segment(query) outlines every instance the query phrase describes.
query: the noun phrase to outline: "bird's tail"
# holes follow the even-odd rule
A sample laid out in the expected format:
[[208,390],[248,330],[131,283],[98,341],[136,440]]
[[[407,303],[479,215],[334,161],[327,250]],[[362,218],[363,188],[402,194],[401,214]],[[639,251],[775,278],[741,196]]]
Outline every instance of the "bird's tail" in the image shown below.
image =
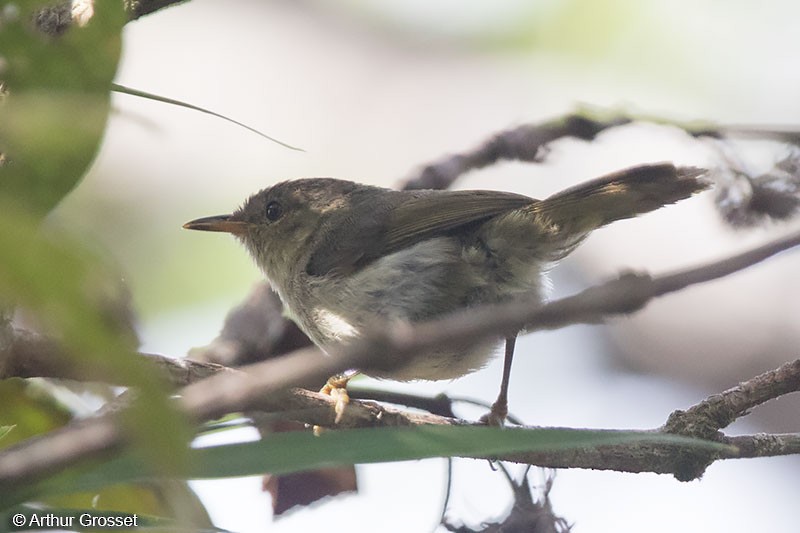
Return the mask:
[[676,167],[668,162],[629,168],[578,185],[555,194],[526,208],[548,227],[547,235],[555,244],[563,240],[563,246],[553,246],[555,260],[567,254],[590,232],[614,221],[637,216],[689,197],[710,186],[710,182],[703,177],[708,171],[694,167]]

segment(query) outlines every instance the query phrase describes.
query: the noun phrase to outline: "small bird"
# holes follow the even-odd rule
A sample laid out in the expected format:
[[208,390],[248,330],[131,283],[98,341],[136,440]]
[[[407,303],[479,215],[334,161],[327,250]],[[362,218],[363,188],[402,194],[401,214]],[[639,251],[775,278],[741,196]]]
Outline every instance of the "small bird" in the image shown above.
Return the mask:
[[[423,322],[472,306],[503,303],[521,295],[542,299],[544,273],[579,244],[591,231],[616,220],[634,217],[688,197],[708,187],[704,169],[661,163],[630,168],[572,187],[540,201],[519,194],[480,190],[452,191],[422,190],[398,191],[329,178],[300,179],[282,182],[254,194],[233,214],[200,218],[186,223],[183,228],[233,233],[245,246],[280,297],[290,317],[322,349],[363,334],[379,321]],[[388,371],[370,372],[373,377],[397,380],[443,380],[459,377],[485,366],[501,338],[482,342],[449,346],[417,354]],[[505,363],[500,393],[485,421],[502,426],[506,416],[508,384],[517,331],[506,336]],[[346,405],[346,377],[333,377],[322,390],[336,396],[337,419]]]

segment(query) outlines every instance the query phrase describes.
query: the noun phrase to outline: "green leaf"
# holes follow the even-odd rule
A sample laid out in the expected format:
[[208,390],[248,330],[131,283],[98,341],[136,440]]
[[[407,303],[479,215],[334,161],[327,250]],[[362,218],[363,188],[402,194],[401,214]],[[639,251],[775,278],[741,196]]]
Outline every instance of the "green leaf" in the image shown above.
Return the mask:
[[[350,464],[387,462],[451,456],[489,458],[511,453],[558,450],[624,444],[672,444],[694,449],[712,451],[729,450],[726,445],[660,433],[573,429],[508,429],[470,426],[422,426],[411,428],[376,428],[329,431],[316,438],[311,432],[292,432],[276,434],[259,441],[229,444],[191,450],[192,466],[189,477],[199,479],[256,475],[265,473],[280,474]],[[52,480],[39,488],[44,494],[92,490],[114,483],[145,482],[148,478],[140,460],[128,454],[79,474]]]
[[0,63],[5,66],[0,74],[8,93],[0,101],[0,152],[8,163],[0,167],[0,194],[26,207],[41,217],[72,189],[84,175],[96,152],[103,134],[110,105],[110,86],[115,74],[121,50],[121,30],[126,18],[121,2],[95,2],[93,16],[84,27],[72,24],[59,35],[48,35],[36,29],[32,21],[44,18],[69,20],[68,12],[46,16],[41,13],[52,13],[59,3],[39,0],[20,0],[4,6],[0,23]]
[[107,96],[74,92],[40,91],[30,90],[12,96],[6,106],[0,106],[0,148],[8,157],[10,163],[0,168],[0,194],[42,216],[57,204],[81,179],[94,157],[105,126],[109,103]]
[[601,430],[559,429],[529,429],[464,426],[421,426],[412,428],[376,428],[329,431],[316,438],[311,432],[292,432],[273,435],[264,440],[203,448],[193,451],[195,469],[191,472],[194,478],[212,478],[249,475],[265,472],[279,474],[347,464],[398,461],[450,456],[488,458],[510,453],[547,451],[615,444],[654,443],[670,443],[717,450],[722,449],[719,444],[669,435]]

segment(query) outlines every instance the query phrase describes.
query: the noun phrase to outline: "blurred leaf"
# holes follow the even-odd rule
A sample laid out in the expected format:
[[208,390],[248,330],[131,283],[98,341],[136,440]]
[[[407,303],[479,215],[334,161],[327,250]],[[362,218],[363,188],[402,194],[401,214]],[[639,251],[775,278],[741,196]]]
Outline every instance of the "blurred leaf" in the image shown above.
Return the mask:
[[[32,498],[50,506],[79,508],[86,507],[157,516],[173,516],[176,500],[185,508],[193,509],[193,515],[204,519],[195,522],[211,524],[198,498],[189,488],[186,483],[161,481],[145,485],[119,484],[92,491],[44,498],[32,491],[16,501],[22,501]],[[47,383],[36,380],[9,379],[0,381],[0,449],[18,443],[36,435],[42,434],[62,426],[72,420],[72,413],[68,410],[49,393],[52,387]],[[3,501],[0,509],[10,502]],[[164,497],[168,491],[170,497]],[[7,523],[0,519],[0,524]],[[4,425],[10,422],[14,425]]]
[[94,92],[107,94],[116,71],[121,51],[121,30],[126,21],[126,16],[121,2],[94,2],[94,15],[84,27],[73,24],[60,35],[49,35],[34,27],[33,21],[44,17],[42,9],[53,10],[60,2],[49,0],[17,0],[4,7],[18,10],[15,15],[9,16],[5,8],[0,40],[2,53],[7,65],[2,75],[13,93],[34,89],[52,89],[58,91]]
[[[281,474],[349,464],[401,461],[437,457],[490,457],[504,454],[592,447],[617,444],[658,443],[679,445],[688,448],[712,451],[729,449],[716,443],[672,435],[602,430],[564,429],[524,429],[465,426],[421,426],[412,428],[375,428],[329,431],[317,438],[309,431],[276,434],[259,441],[216,446],[191,450],[193,468],[188,477],[201,479],[255,475],[264,473]],[[138,459],[128,455],[73,476],[62,476],[39,487],[45,494],[95,489],[113,483],[143,481],[148,477]]]
[[77,240],[66,234],[43,236],[36,229],[36,221],[32,216],[0,201],[0,251],[4,252],[0,267],[0,299],[11,299],[35,313],[52,336],[59,338],[77,365],[86,367],[105,367],[107,372],[126,375],[140,393],[126,419],[136,431],[131,432],[135,443],[139,443],[155,471],[176,474],[186,467],[184,450],[191,433],[186,423],[167,400],[166,389],[158,373],[136,354],[130,337],[121,333],[108,319],[105,309],[89,298],[105,275],[100,262]]
[[38,91],[28,91],[11,96],[6,106],[0,106],[0,148],[9,157],[9,163],[0,169],[0,194],[30,208],[34,212],[42,216],[59,202],[80,180],[94,157],[105,125],[108,108],[108,100],[105,96],[72,92]]
[[[72,189],[85,173],[97,150],[104,130],[110,102],[110,85],[116,72],[121,46],[121,30],[126,19],[121,2],[94,2],[94,15],[85,26],[71,25],[58,35],[44,33],[35,27],[32,20],[48,18],[41,13],[50,13],[50,19],[70,20],[65,14],[57,12],[58,3],[39,0],[22,0],[4,5],[0,25],[0,63],[5,66],[0,74],[9,92],[0,104],[0,151],[8,162],[0,170],[0,194],[42,216]],[[55,22],[48,22],[43,25],[53,28]]]
[[47,505],[60,508],[90,508],[96,511],[145,515],[173,520],[181,516],[184,527],[190,523],[193,531],[198,527],[212,528],[211,520],[199,499],[186,482],[161,480],[144,484],[120,484],[104,487],[98,490],[41,498],[37,500]]
[[0,426],[0,440],[2,440],[17,426],[13,425],[9,425],[11,426]]
[[[137,356],[130,324],[121,324],[116,314],[109,312],[108,286],[118,287],[119,274],[77,240],[66,234],[43,236],[36,230],[40,219],[81,180],[99,147],[110,106],[110,87],[116,71],[121,48],[121,29],[126,20],[122,2],[94,2],[94,13],[86,25],[71,24],[69,2],[26,0],[4,4],[0,14],[0,83],[5,91],[0,100],[0,198],[0,301],[13,301],[32,312],[48,334],[60,340],[78,367],[105,367],[108,372],[127,375],[140,392],[139,399],[127,415],[133,441],[148,470],[179,475],[186,466],[184,452],[191,433],[182,417],[170,405],[158,374]],[[30,385],[16,379],[0,383],[0,425],[15,424],[15,430],[1,444],[14,444],[67,423],[72,415],[50,398],[32,397]],[[208,516],[186,484],[169,483],[169,490],[159,486],[106,488],[99,493],[75,494],[59,499],[66,505],[93,505],[100,501],[115,508],[132,507],[134,512],[168,511],[167,502],[177,498],[183,507],[195,509],[194,516]],[[42,501],[41,495],[29,490],[20,496]]]
[[629,30],[632,24],[640,22],[640,12],[644,10],[645,5],[631,0],[605,0],[601,3],[594,0],[571,0],[557,4],[546,24],[540,24],[535,42],[538,47],[571,55],[587,61],[601,57],[607,58],[609,53],[617,44],[619,37]]
[[21,379],[0,380],[0,425],[14,427],[13,432],[0,441],[0,449],[17,443],[30,437],[44,433],[62,426],[70,421],[72,414],[50,396],[43,393],[36,393],[34,385]]

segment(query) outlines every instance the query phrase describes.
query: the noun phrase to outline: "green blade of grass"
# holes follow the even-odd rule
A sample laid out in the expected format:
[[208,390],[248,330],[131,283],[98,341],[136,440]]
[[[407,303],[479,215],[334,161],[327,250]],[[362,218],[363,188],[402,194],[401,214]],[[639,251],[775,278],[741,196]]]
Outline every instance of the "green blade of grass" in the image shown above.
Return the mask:
[[[534,429],[498,428],[467,426],[422,426],[413,428],[374,428],[330,431],[316,438],[310,431],[281,433],[259,441],[221,445],[190,450],[191,468],[188,478],[205,479],[257,475],[265,473],[282,474],[341,465],[400,461],[439,457],[459,457],[491,458],[513,453],[538,452],[626,444],[669,444],[706,452],[729,451],[730,447],[716,443],[672,435],[646,432],[550,428]],[[41,484],[38,489],[41,494],[93,490],[114,483],[147,481],[147,473],[139,460],[128,454],[77,474],[73,472]]]
[[210,110],[198,106],[174,99],[135,89],[114,83],[111,90],[121,93],[148,99],[156,101],[186,108],[204,113],[232,123],[248,130],[270,141],[292,150],[305,152],[305,150],[281,141],[245,124]]

